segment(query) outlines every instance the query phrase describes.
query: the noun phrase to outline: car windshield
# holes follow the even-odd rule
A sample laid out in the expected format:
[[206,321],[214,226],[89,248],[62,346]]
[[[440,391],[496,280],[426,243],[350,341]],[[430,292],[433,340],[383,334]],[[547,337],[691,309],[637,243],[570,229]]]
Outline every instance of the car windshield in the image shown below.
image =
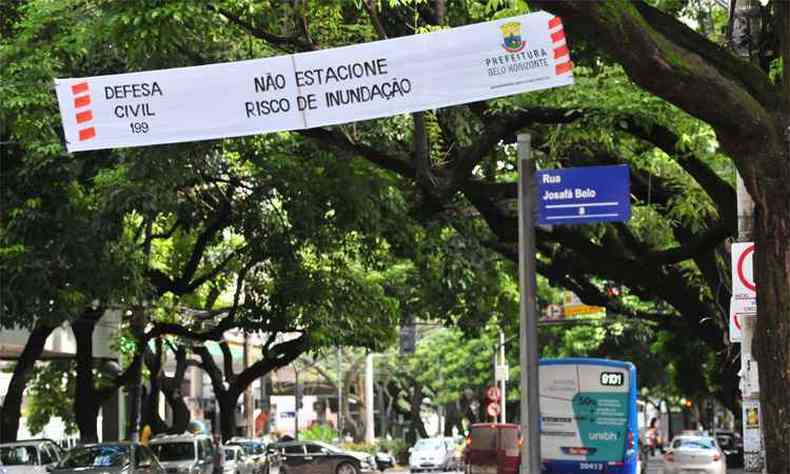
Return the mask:
[[195,453],[195,445],[191,442],[174,442],[170,443],[153,443],[149,446],[154,452],[159,460],[163,462],[172,461],[194,460],[196,458]]
[[734,447],[736,443],[735,442],[735,438],[733,435],[723,434],[718,434],[717,437],[718,444],[723,447]]
[[714,440],[711,438],[681,438],[673,441],[673,448],[704,449],[714,449],[716,446]]
[[422,439],[418,441],[415,445],[415,450],[430,450],[445,449],[445,444],[442,439],[431,438],[429,439]]
[[111,467],[122,467],[130,464],[130,447],[122,445],[98,445],[96,446],[79,447],[71,450],[63,461],[57,466],[61,468]]
[[33,465],[38,465],[38,458],[36,450],[34,446],[6,446],[4,447],[0,447],[0,465],[10,466]]

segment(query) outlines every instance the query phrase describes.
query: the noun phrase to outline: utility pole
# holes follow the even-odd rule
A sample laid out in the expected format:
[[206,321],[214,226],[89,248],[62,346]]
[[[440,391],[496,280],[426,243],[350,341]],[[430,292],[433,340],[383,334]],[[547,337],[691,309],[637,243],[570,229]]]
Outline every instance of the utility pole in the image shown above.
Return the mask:
[[[250,385],[245,389],[243,402],[244,404],[244,414],[246,421],[246,435],[249,437],[254,437],[255,435],[253,399],[252,386]],[[243,333],[243,370],[247,370],[250,364],[250,350],[249,335],[245,330]]]
[[541,449],[539,423],[538,350],[537,345],[537,310],[536,251],[535,220],[536,198],[535,167],[530,158],[531,152],[530,134],[519,134],[517,138],[518,167],[519,171],[518,191],[519,205],[519,273],[520,295],[520,385],[521,393],[520,414],[521,432],[526,442],[522,443],[521,454],[520,474],[541,474]]
[[[765,454],[762,436],[762,425],[760,404],[759,387],[752,387],[753,376],[758,370],[751,353],[752,341],[755,323],[755,317],[742,317],[741,372],[741,382],[743,411],[744,461],[744,471],[749,472],[765,472]],[[760,7],[756,0],[731,0],[733,4],[731,10],[733,16],[730,20],[730,45],[735,54],[747,61],[754,61],[753,53],[760,41],[761,22]],[[740,173],[736,173],[736,190],[738,225],[738,233],[737,242],[752,242],[754,216],[754,203],[746,188]],[[732,298],[731,305],[735,304],[735,298]]]
[[507,395],[506,389],[508,374],[508,366],[505,351],[505,336],[503,331],[499,332],[500,339],[499,346],[500,360],[501,398],[501,423],[507,423],[506,411]]
[[365,403],[366,413],[365,424],[366,430],[365,439],[366,443],[372,444],[375,440],[374,411],[374,368],[373,366],[374,354],[369,352],[366,357],[365,393]]
[[295,393],[295,424],[294,439],[297,440],[299,439],[299,413],[301,402],[302,395],[300,386],[299,381],[298,373],[298,369],[294,365]]
[[337,428],[341,443],[343,439],[343,426],[342,403],[342,392],[343,388],[342,369],[341,350],[339,346],[336,351],[337,367]]
[[263,437],[264,434],[268,433],[269,417],[270,413],[270,407],[267,395],[267,386],[266,388],[267,380],[267,376],[265,375],[260,378],[260,407],[262,416],[265,422],[261,429],[260,437]]

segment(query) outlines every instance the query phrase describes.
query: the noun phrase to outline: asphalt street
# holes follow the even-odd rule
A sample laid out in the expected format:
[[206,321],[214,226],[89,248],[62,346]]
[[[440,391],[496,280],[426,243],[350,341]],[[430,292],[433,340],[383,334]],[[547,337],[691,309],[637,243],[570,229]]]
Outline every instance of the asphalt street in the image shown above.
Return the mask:
[[[647,474],[663,474],[662,462],[659,458],[649,460],[647,471]],[[408,468],[395,468],[397,469],[387,470],[385,474],[408,474],[409,472]],[[743,469],[728,469],[727,474],[744,474]],[[438,472],[433,474],[456,474],[461,471],[450,471],[448,472]]]

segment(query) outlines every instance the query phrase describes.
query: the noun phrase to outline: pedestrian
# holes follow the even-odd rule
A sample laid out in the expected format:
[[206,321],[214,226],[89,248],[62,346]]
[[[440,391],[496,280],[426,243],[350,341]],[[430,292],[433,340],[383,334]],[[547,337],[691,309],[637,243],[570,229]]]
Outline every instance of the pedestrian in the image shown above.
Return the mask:
[[661,427],[660,419],[656,419],[655,428],[656,437],[655,435],[656,444],[656,448],[658,449],[659,453],[664,454],[664,439]]
[[648,428],[645,435],[646,439],[646,443],[650,457],[655,457],[655,453],[657,442],[657,427],[656,429],[657,422],[657,418],[653,417],[651,420]]
[[219,433],[214,433],[213,439],[214,443],[214,463],[213,474],[222,474],[224,470],[224,453],[221,442],[221,438]]

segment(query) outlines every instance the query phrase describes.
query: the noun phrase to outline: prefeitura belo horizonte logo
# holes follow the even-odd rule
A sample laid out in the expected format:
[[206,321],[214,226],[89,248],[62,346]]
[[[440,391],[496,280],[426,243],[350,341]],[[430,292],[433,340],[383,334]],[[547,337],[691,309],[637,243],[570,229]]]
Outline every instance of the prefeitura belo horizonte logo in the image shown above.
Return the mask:
[[509,22],[500,26],[504,38],[503,47],[505,50],[511,53],[517,53],[523,50],[527,46],[526,41],[523,40],[521,36],[521,23],[517,22]]

